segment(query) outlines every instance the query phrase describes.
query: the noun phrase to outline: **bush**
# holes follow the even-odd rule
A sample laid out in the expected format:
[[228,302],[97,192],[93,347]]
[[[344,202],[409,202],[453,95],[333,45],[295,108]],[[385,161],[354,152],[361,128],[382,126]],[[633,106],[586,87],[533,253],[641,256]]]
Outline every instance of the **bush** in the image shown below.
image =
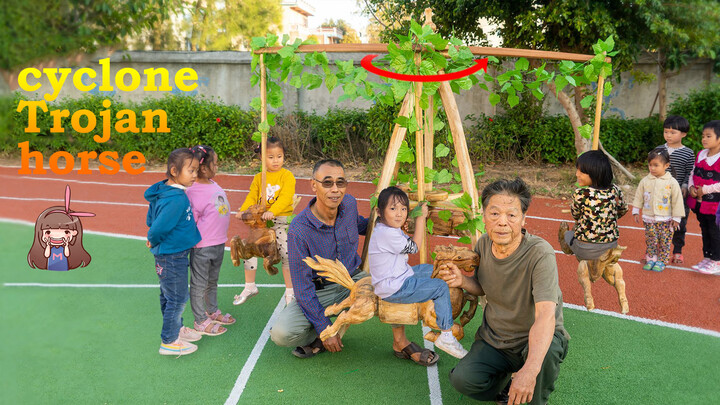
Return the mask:
[[703,125],[712,120],[720,119],[720,84],[715,84],[702,89],[697,89],[690,92],[687,96],[677,99],[668,107],[668,115],[679,115],[684,117],[690,122],[690,129],[687,136],[684,141],[685,145],[696,151],[702,150],[701,140],[701,136]]

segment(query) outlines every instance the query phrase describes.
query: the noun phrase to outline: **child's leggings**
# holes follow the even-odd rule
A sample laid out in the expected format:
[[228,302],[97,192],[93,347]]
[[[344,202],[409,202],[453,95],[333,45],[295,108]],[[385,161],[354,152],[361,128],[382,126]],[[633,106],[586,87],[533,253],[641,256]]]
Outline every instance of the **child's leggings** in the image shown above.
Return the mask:
[[715,215],[707,214],[696,212],[697,218],[700,226],[702,237],[703,258],[708,258],[714,261],[720,261],[720,230],[715,221]]
[[656,257],[658,261],[662,262],[666,264],[669,263],[670,255],[670,250],[673,233],[672,220],[668,221],[662,222],[644,222],[645,227],[646,245],[647,245],[646,254],[649,257]]

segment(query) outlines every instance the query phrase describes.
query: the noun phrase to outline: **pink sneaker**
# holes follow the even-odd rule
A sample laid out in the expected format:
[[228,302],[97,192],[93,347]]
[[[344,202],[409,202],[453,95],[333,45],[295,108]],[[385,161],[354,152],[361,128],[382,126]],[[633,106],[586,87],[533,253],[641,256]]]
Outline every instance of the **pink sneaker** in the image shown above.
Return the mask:
[[692,269],[698,270],[703,267],[707,266],[709,262],[711,262],[712,261],[708,258],[703,258],[702,261],[695,265],[691,266]]
[[720,262],[716,261],[710,261],[707,265],[703,267],[699,267],[697,270],[701,273],[714,275],[715,274],[720,274]]

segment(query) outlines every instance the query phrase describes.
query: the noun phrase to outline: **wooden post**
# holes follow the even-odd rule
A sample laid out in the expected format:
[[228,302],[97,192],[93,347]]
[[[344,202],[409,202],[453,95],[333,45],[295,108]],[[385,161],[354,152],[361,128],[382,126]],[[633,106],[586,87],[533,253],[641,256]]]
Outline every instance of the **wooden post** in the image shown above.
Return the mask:
[[[420,106],[420,101],[422,94],[422,82],[415,82],[415,110],[416,120],[419,130],[415,132],[416,144],[416,172],[417,180],[416,180],[418,196],[418,202],[425,200],[425,184],[424,157],[425,153],[424,148],[423,111]],[[420,234],[419,253],[419,260],[422,265],[427,262],[426,227],[424,223]],[[416,65],[420,66],[421,55],[416,52],[415,57]]]
[[[433,160],[434,152],[433,148],[434,144],[434,101],[433,96],[429,96],[429,105],[425,112],[424,139],[424,155],[425,167],[433,170]],[[433,186],[433,182],[431,181],[425,184],[427,191],[432,190]]]
[[[267,202],[267,196],[266,173],[267,175],[266,159],[267,133],[261,131],[261,199],[263,211]],[[261,123],[267,121],[267,113],[266,76],[266,71],[264,61],[264,54],[260,54],[260,74],[261,78],[260,82],[261,112]]]
[[604,85],[604,77],[600,74],[598,81],[598,86],[596,100],[596,106],[593,132],[592,147],[593,150],[597,150],[599,147],[599,136],[601,117],[603,99]]
[[[380,175],[376,189],[376,195],[385,188],[389,186],[391,180],[397,173],[397,158],[401,145],[405,138],[408,129],[397,124],[395,124],[384,160],[383,169]],[[373,209],[370,214],[361,257],[362,261],[361,268],[365,271],[369,269],[367,258],[369,241],[376,221],[376,211]],[[399,112],[399,116],[409,117],[409,113],[414,103],[414,93],[408,92],[405,97]]]
[[[448,81],[440,82],[439,93],[447,116],[448,122],[452,136],[463,188],[470,196],[472,201],[472,208],[474,212],[479,212],[478,194],[475,184],[475,180],[462,124],[457,105]],[[470,237],[474,245],[480,235],[477,231]]]

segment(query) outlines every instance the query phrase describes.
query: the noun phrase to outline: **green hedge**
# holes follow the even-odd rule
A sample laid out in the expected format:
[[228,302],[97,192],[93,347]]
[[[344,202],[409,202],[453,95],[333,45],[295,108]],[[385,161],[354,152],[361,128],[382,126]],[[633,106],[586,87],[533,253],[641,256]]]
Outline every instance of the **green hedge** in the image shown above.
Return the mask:
[[[110,141],[101,145],[92,138],[101,132],[100,111],[106,110],[101,103],[107,97],[89,96],[78,99],[65,99],[49,105],[50,109],[68,109],[71,113],[83,109],[91,110],[98,118],[97,129],[86,134],[78,133],[72,129],[69,117],[63,120],[64,133],[50,133],[53,118],[47,113],[38,113],[38,122],[41,132],[37,134],[23,133],[27,123],[27,109],[20,113],[15,112],[18,102],[26,98],[17,93],[12,98],[0,98],[0,146],[3,152],[15,155],[19,154],[18,142],[29,141],[31,149],[46,152],[64,150],[74,154],[87,150],[99,152],[112,149],[122,154],[135,150],[142,151],[147,159],[163,161],[171,149],[202,143],[214,146],[221,160],[231,159],[245,165],[254,155],[251,137],[258,124],[257,113],[201,97],[169,96],[158,99],[146,99],[138,103],[111,100],[112,131]],[[279,113],[270,134],[279,136],[284,141],[290,161],[311,162],[323,157],[333,157],[348,162],[362,163],[383,160],[399,107],[374,106],[368,110],[346,109],[332,109],[324,114],[298,112],[287,114]],[[491,162],[513,159],[562,163],[575,161],[575,152],[572,128],[565,116],[529,116],[527,111],[516,111],[509,114],[490,117],[482,115],[469,117],[465,130],[471,157],[476,162]],[[605,118],[602,122],[601,138],[606,149],[622,162],[643,162],[648,150],[664,142],[662,135],[662,123],[655,117],[644,119]],[[684,115],[690,120],[692,125],[687,144],[699,150],[699,134],[703,124],[713,118],[720,118],[720,85],[693,92],[687,98],[677,100],[670,106],[670,113]],[[136,112],[138,129],[145,125],[142,110],[165,110],[172,133],[118,133],[115,129],[116,113],[124,108]],[[450,136],[447,125],[435,134],[435,143],[448,143]],[[436,163],[436,168],[449,167],[452,155]],[[440,119],[447,122],[442,113]]]

